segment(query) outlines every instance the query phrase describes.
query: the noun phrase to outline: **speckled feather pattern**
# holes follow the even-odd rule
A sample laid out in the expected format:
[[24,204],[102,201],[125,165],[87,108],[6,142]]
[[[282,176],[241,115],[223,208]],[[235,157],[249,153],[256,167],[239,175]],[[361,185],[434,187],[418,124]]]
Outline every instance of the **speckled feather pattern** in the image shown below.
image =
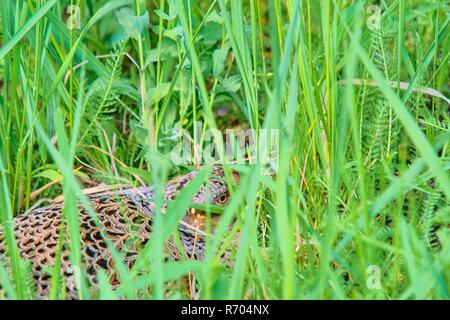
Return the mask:
[[[104,235],[108,237],[111,242],[121,255],[126,265],[130,268],[138,257],[138,247],[143,246],[151,236],[152,230],[152,217],[155,207],[153,201],[153,191],[151,187],[142,187],[114,192],[108,192],[90,195],[89,200],[103,229],[103,234],[83,207],[79,205],[79,214],[83,261],[89,281],[94,285],[97,281],[97,270],[102,269],[110,275],[112,284],[117,284],[113,271],[113,260],[105,242]],[[48,297],[50,288],[51,277],[44,269],[54,265],[57,253],[62,221],[62,203],[56,203],[18,216],[14,220],[14,228],[17,244],[22,258],[30,261],[32,265],[33,276],[38,288],[38,295],[42,298]],[[225,203],[228,198],[228,188],[223,178],[224,174],[221,167],[217,166],[212,169],[211,178],[199,191],[193,199],[193,203]],[[73,299],[77,298],[74,272],[70,264],[67,231],[61,254],[61,274],[65,280],[67,297]],[[193,232],[188,232],[180,230],[180,238],[187,255],[192,258],[199,259],[204,259],[204,239]],[[164,189],[164,196],[166,200],[173,200],[184,186],[195,178],[198,172],[194,171],[168,182]],[[189,209],[182,220],[196,229],[205,230],[205,214]],[[169,239],[165,249],[166,257],[175,260],[180,259],[182,255],[173,243],[173,239]],[[0,228],[0,258],[4,259],[6,255],[2,232]],[[212,227],[218,222],[218,216],[213,216]],[[236,172],[234,177],[238,180]]]

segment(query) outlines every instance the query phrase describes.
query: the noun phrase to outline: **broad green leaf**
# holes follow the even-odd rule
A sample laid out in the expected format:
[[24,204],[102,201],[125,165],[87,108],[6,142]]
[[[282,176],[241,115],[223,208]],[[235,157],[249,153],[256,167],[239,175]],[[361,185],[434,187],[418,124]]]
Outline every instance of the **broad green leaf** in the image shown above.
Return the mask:
[[228,41],[223,47],[218,49],[214,50],[213,55],[213,75],[216,79],[220,77],[224,69],[226,59],[228,55],[230,49],[230,45]]
[[217,89],[218,92],[222,92],[235,93],[240,89],[242,81],[241,77],[237,75],[228,78],[220,82]]
[[116,14],[120,24],[124,29],[128,36],[133,38],[137,40],[143,35],[144,30],[148,28],[150,24],[148,10],[143,15],[139,16],[135,15],[132,9],[128,8],[121,8]]

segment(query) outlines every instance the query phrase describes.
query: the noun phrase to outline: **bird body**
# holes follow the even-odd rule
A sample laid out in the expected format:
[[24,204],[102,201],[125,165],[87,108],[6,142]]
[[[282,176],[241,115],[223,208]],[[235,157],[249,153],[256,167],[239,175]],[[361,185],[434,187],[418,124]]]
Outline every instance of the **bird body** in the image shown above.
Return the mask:
[[[121,255],[126,266],[131,268],[139,255],[138,247],[144,245],[151,238],[153,217],[155,210],[153,187],[142,187],[113,192],[105,192],[88,196],[91,206],[100,225],[96,222],[83,206],[79,205],[80,238],[82,246],[82,256],[87,277],[91,283],[97,284],[97,270],[102,269],[114,279],[112,254],[108,247],[105,237]],[[37,284],[38,295],[43,298],[48,297],[50,288],[51,276],[46,270],[55,264],[60,240],[61,228],[64,224],[63,219],[63,202],[58,202],[45,207],[36,209],[14,218],[14,231],[18,247],[22,258],[31,262],[33,273],[33,277]],[[188,257],[203,259],[204,255],[204,238],[198,235],[195,230],[205,231],[205,214],[190,208],[180,222],[192,227],[191,231],[184,229],[180,233],[181,242]],[[200,189],[192,201],[196,203],[224,204],[228,198],[228,188],[225,182],[222,167],[213,167],[211,178]],[[61,254],[61,275],[66,281],[66,290],[68,298],[77,298],[75,271],[70,262],[69,239],[66,231]],[[170,181],[164,188],[164,200],[173,200],[183,187],[187,186],[197,175],[199,171],[193,171],[188,174]],[[178,260],[183,254],[170,238],[165,247],[166,258]],[[6,250],[1,228],[0,231],[0,259],[6,257]],[[212,217],[213,225],[217,222],[218,217]]]

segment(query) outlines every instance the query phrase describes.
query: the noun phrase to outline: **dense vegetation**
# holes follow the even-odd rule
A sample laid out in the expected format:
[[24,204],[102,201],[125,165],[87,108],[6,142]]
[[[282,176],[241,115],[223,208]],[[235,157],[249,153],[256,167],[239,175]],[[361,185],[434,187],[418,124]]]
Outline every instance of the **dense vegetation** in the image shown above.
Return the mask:
[[[233,269],[222,265],[214,253],[226,228],[211,241],[206,261],[164,262],[161,250],[144,250],[139,270],[129,271],[117,266],[122,285],[114,292],[105,274],[100,274],[99,291],[83,289],[82,298],[192,298],[183,279],[188,273],[197,277],[200,298],[273,299],[354,299],[449,299],[450,267],[450,164],[449,99],[450,14],[448,1],[430,0],[333,1],[299,0],[248,1],[134,0],[1,0],[0,5],[0,218],[9,250],[11,271],[0,261],[0,297],[31,298],[36,296],[26,263],[21,260],[13,241],[11,218],[48,199],[64,194],[65,212],[71,244],[71,260],[76,266],[81,264],[76,201],[87,202],[80,189],[100,185],[161,185],[170,177],[187,172],[196,165],[177,165],[171,162],[170,152],[179,142],[178,130],[185,130],[203,143],[206,129],[217,128],[223,132],[229,128],[280,129],[279,158],[276,175],[263,175],[259,165],[226,165],[241,171],[241,184],[234,190],[232,200],[222,214],[236,217],[242,234]],[[64,298],[55,272],[51,298]],[[160,233],[148,248],[160,248],[164,237]],[[158,219],[159,227],[171,220]]]

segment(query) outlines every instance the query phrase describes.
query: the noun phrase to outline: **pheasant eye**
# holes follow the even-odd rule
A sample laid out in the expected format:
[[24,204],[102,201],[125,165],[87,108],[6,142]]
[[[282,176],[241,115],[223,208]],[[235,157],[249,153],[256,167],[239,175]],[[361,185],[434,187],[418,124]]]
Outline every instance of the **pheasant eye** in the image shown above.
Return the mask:
[[226,195],[221,195],[217,200],[217,202],[222,204],[226,202],[228,198]]

